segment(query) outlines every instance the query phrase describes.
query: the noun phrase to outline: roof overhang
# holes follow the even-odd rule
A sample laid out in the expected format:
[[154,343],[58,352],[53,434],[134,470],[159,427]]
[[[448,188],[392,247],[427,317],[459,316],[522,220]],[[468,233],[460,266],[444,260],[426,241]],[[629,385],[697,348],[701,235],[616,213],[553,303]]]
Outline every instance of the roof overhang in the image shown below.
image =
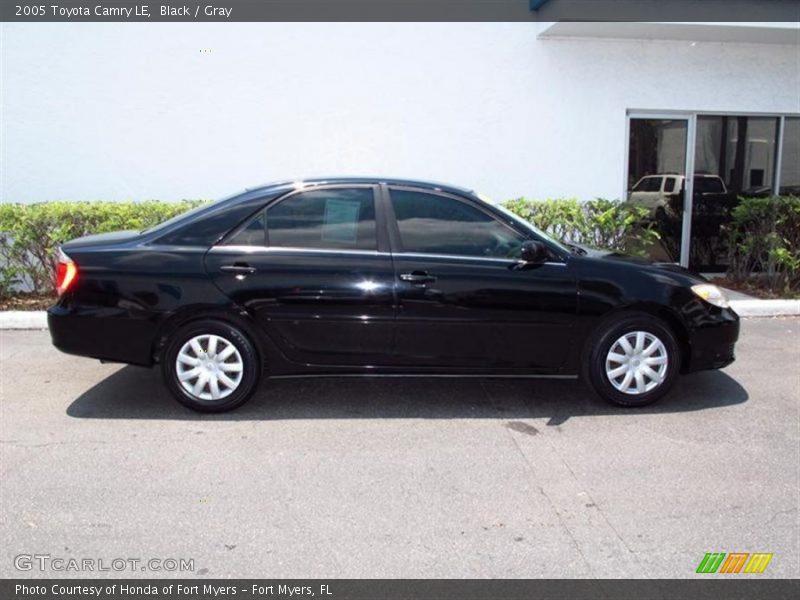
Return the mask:
[[669,40],[699,42],[728,42],[749,43],[800,44],[800,24],[785,22],[655,22],[597,22],[564,21],[552,23],[544,23],[539,35],[541,39],[575,38],[593,38],[647,40]]

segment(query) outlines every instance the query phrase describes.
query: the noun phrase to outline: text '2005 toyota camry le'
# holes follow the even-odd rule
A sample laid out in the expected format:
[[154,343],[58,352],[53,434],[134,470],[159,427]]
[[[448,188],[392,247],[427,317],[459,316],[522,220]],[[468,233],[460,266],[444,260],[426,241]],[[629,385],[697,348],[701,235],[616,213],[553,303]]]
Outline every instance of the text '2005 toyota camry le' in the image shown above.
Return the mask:
[[168,388],[181,403],[199,411],[218,412],[238,407],[253,394],[261,377],[318,375],[519,376],[581,377],[603,398],[625,406],[642,406],[667,394],[680,373],[724,367],[733,361],[740,321],[721,291],[699,276],[672,264],[658,264],[559,243],[519,218],[462,188],[416,181],[370,178],[330,178],[270,184],[203,206],[143,232],[133,231],[96,235],[70,241],[61,247],[57,275],[59,300],[47,313],[54,346],[67,353],[144,366],[159,365]]

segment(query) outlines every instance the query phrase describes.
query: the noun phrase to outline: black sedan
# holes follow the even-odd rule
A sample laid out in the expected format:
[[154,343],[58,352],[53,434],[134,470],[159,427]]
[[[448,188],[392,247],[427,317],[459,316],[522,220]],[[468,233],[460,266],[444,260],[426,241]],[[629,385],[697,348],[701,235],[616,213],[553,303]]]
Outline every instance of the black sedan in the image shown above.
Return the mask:
[[57,277],[60,299],[47,313],[53,344],[66,353],[145,366],[160,365],[167,386],[180,402],[198,411],[219,412],[239,406],[252,395],[262,377],[347,376],[581,377],[601,396],[620,405],[643,406],[666,394],[680,373],[724,367],[733,361],[740,321],[721,291],[701,277],[672,264],[657,264],[559,243],[512,214],[461,188],[416,181],[364,178],[331,178],[269,184],[201,207],[147,230],[103,234],[77,239],[61,246]]

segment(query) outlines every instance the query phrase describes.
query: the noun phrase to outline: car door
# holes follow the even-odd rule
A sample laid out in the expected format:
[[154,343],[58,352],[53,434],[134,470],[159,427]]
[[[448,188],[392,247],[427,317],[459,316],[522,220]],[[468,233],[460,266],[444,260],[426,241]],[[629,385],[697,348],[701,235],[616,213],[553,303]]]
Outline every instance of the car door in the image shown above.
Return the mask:
[[567,264],[555,255],[545,264],[521,266],[519,259],[522,244],[535,236],[477,200],[446,193],[398,186],[388,188],[387,212],[397,286],[398,307],[395,352],[399,363],[421,367],[468,367],[486,370],[525,370],[529,372],[556,372],[563,363],[572,341],[577,309],[576,283]]
[[298,191],[273,202],[251,218],[221,244],[213,247],[206,256],[206,268],[218,287],[236,303],[246,309],[291,361],[309,364],[352,365],[380,364],[390,360],[394,311],[393,300],[394,276],[384,227],[378,216],[380,209],[375,199],[375,187],[370,185],[323,186]]

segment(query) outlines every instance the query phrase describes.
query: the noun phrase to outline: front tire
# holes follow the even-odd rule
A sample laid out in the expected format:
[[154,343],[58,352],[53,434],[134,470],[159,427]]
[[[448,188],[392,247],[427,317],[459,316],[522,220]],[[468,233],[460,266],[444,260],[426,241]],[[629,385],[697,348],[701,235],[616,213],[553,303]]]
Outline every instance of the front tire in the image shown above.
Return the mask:
[[199,412],[216,413],[231,410],[241,405],[251,397],[257,386],[260,376],[259,361],[257,351],[246,335],[238,328],[225,322],[213,320],[200,320],[188,324],[174,333],[167,345],[161,361],[162,375],[169,390],[178,401],[189,408]]
[[602,325],[588,343],[584,361],[584,378],[598,395],[608,401],[627,407],[638,407],[650,404],[667,394],[673,386],[680,370],[681,359],[679,346],[671,330],[660,320],[644,313],[632,313]]

